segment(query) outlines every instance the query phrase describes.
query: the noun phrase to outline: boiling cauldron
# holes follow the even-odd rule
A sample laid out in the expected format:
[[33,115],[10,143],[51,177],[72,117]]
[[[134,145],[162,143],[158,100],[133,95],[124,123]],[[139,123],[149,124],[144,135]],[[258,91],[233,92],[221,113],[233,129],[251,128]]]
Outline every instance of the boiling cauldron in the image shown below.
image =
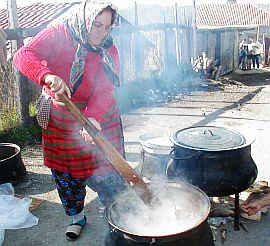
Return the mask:
[[257,176],[257,167],[251,156],[251,143],[255,140],[246,138],[239,132],[222,127],[210,126],[200,126],[182,129],[171,135],[171,140],[174,145],[171,154],[171,159],[168,165],[167,172],[168,179],[177,181],[184,180],[200,188],[209,196],[225,196],[242,192],[250,186],[255,180]]
[[5,183],[15,182],[19,180],[25,176],[26,174],[26,169],[23,163],[21,156],[20,148],[18,145],[11,143],[0,143],[0,184]]
[[[208,215],[210,211],[210,204],[209,199],[205,193],[198,188],[188,183],[163,182],[161,183],[154,182],[149,186],[153,193],[161,199],[162,205],[168,201],[173,206],[164,207],[168,209],[162,213],[156,212],[148,214],[148,209],[152,210],[146,206],[137,198],[132,190],[128,190],[122,193],[113,201],[106,206],[105,211],[105,215],[109,224],[110,232],[105,245],[108,246],[127,246],[131,245],[150,246],[158,245],[167,246],[213,246],[213,235],[207,220]],[[170,216],[173,210],[181,211],[179,218],[171,220]],[[151,217],[154,213],[155,218]],[[132,217],[128,216],[133,213]],[[154,220],[153,223],[148,222]],[[159,223],[155,222],[156,219]]]

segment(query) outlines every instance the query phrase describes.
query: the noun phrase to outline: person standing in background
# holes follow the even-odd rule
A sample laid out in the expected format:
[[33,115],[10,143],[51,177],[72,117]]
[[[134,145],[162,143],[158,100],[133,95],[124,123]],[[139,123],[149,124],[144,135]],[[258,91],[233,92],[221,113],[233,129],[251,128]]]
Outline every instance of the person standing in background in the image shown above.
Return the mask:
[[[252,61],[253,69],[259,70],[259,60],[261,48],[261,44],[257,41],[255,40],[257,39],[253,38],[251,40],[251,45],[250,43],[251,49],[251,57]],[[255,64],[255,62],[257,67],[256,69]]]
[[42,94],[38,102],[38,112],[37,119],[42,128],[42,139],[44,158],[44,164],[51,169],[53,179],[66,214],[70,217],[71,222],[66,231],[67,240],[75,240],[80,236],[81,232],[87,221],[84,211],[84,205],[86,193],[86,185],[96,192],[102,204],[106,206],[118,193],[126,188],[126,183],[94,143],[91,137],[86,131],[69,112],[58,96],[65,93],[70,99],[98,130],[107,138],[120,154],[124,156],[124,143],[122,126],[114,91],[115,86],[119,86],[119,72],[120,68],[118,51],[109,34],[116,22],[117,12],[113,4],[104,0],[83,0],[77,12],[69,20],[43,30],[25,46],[18,50],[14,57],[14,62],[20,71],[30,79],[43,87]]
[[244,70],[246,69],[247,61],[247,41],[245,37],[242,42],[239,45],[239,63],[238,65],[240,69]]

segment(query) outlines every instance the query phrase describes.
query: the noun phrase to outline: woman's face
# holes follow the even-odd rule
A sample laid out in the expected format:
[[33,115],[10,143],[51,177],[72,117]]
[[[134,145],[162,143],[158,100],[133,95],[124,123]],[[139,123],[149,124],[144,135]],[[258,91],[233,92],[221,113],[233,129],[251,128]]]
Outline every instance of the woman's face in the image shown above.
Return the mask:
[[92,24],[91,31],[90,29],[89,36],[89,44],[94,46],[99,45],[106,36],[107,36],[111,29],[112,15],[111,11],[104,10],[101,14],[97,16],[95,20]]

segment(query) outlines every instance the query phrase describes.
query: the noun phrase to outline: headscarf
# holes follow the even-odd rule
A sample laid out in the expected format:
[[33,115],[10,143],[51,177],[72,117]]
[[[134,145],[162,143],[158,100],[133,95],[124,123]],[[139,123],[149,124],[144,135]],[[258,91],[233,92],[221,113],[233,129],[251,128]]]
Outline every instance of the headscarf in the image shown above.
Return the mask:
[[70,32],[72,36],[78,43],[76,52],[72,66],[70,74],[70,78],[69,85],[72,92],[78,87],[77,83],[81,82],[81,77],[83,73],[85,65],[85,60],[88,52],[97,52],[101,57],[102,61],[102,65],[105,73],[115,86],[120,86],[119,78],[114,62],[112,58],[109,54],[106,49],[113,44],[112,37],[109,35],[103,40],[99,46],[91,46],[88,42],[88,31],[86,25],[86,17],[89,22],[89,30],[91,29],[94,21],[98,14],[108,6],[117,12],[117,9],[111,3],[101,0],[84,0],[79,7],[79,11],[69,19],[66,23],[67,27]]

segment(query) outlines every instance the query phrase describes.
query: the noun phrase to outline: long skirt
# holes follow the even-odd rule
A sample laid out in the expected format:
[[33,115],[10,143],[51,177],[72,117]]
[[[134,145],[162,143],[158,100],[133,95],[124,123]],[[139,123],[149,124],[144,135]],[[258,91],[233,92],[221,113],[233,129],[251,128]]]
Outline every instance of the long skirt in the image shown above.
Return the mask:
[[[49,168],[62,172],[69,172],[75,178],[86,178],[95,175],[105,174],[114,171],[113,167],[96,145],[85,141],[78,132],[83,128],[78,121],[73,117],[62,103],[54,103],[51,111],[49,123],[47,129],[43,129],[42,139],[43,141],[44,163]],[[101,124],[102,130],[101,132],[116,149],[121,155],[124,155],[124,143],[122,127],[118,109],[116,105],[114,105],[111,110],[104,115]],[[86,106],[85,104],[76,104],[77,107],[83,112]]]

